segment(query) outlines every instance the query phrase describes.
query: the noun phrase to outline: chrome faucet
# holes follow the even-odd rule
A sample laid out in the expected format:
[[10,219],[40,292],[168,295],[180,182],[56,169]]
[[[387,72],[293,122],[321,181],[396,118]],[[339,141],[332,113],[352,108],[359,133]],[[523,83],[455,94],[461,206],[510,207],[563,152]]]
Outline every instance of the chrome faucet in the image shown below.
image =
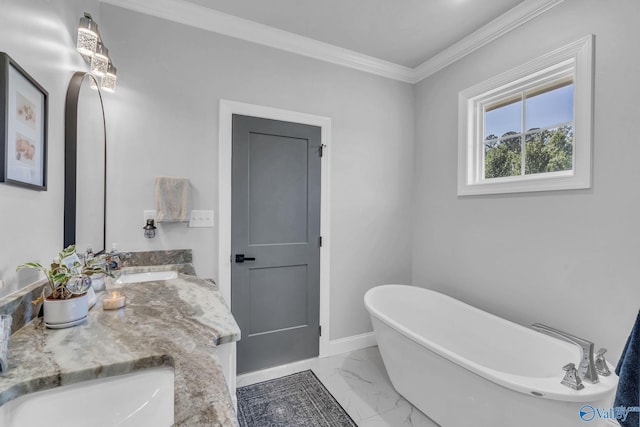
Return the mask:
[[608,366],[604,355],[608,350],[605,348],[601,348],[595,355],[595,363],[596,369],[599,375],[606,376],[610,376],[611,372]]
[[582,381],[576,370],[574,363],[569,363],[562,368],[566,373],[564,377],[560,383],[571,388],[575,390],[580,390],[584,388]]
[[111,273],[112,271],[116,271],[121,269],[122,265],[122,261],[131,257],[131,252],[116,252],[112,251],[107,254],[106,265],[107,272]]
[[594,359],[594,343],[584,339],[548,326],[540,323],[531,324],[531,328],[537,331],[573,344],[579,346],[581,349],[581,358],[578,369],[577,368],[578,375],[582,380],[586,380],[594,384],[599,382],[598,373],[596,369],[596,365]]

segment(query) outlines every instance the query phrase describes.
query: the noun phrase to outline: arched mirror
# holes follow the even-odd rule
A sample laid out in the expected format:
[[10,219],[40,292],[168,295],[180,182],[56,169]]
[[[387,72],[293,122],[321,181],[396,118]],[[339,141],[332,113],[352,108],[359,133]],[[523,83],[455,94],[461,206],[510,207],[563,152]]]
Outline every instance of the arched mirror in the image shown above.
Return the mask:
[[96,254],[105,250],[106,220],[106,138],[105,119],[101,93],[96,80],[91,74],[84,72],[76,72],[71,79],[67,93],[65,112],[65,184],[64,247],[76,243],[78,252],[83,253],[90,247]]

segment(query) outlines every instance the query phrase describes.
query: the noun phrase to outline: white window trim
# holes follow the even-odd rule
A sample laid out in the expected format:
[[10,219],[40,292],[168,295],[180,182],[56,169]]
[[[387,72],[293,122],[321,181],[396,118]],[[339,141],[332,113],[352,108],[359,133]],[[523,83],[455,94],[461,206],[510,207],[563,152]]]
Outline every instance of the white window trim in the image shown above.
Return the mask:
[[[594,65],[593,61],[594,35],[589,35],[532,61],[460,92],[459,97],[458,196],[577,189],[591,188],[591,166],[593,123],[593,85]],[[483,179],[483,106],[495,100],[527,88],[556,80],[568,75],[573,75],[574,87],[574,166],[572,171],[566,171],[501,178]]]

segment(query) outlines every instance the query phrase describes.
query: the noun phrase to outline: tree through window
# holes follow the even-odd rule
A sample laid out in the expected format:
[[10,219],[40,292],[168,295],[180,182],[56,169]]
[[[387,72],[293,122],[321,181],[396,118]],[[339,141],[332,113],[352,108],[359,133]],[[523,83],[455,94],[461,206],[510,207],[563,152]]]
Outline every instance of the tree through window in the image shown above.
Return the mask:
[[573,170],[573,124],[574,120],[573,109],[573,79],[564,79],[550,85],[519,93],[517,97],[510,97],[484,107],[484,179]]

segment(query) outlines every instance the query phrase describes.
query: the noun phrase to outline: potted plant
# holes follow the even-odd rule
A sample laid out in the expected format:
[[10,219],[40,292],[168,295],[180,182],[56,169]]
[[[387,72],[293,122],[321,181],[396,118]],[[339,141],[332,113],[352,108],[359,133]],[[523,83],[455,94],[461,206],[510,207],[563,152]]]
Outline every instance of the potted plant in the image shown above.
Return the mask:
[[28,262],[17,267],[17,271],[26,268],[33,268],[38,269],[44,273],[48,281],[49,294],[46,294],[47,286],[43,290],[41,296],[32,303],[36,304],[43,301],[44,307],[44,321],[46,326],[52,328],[62,328],[74,326],[84,321],[88,313],[89,304],[87,291],[91,288],[91,275],[106,273],[103,260],[101,256],[86,259],[82,262],[76,253],[75,244],[62,250],[48,269],[36,262]]

